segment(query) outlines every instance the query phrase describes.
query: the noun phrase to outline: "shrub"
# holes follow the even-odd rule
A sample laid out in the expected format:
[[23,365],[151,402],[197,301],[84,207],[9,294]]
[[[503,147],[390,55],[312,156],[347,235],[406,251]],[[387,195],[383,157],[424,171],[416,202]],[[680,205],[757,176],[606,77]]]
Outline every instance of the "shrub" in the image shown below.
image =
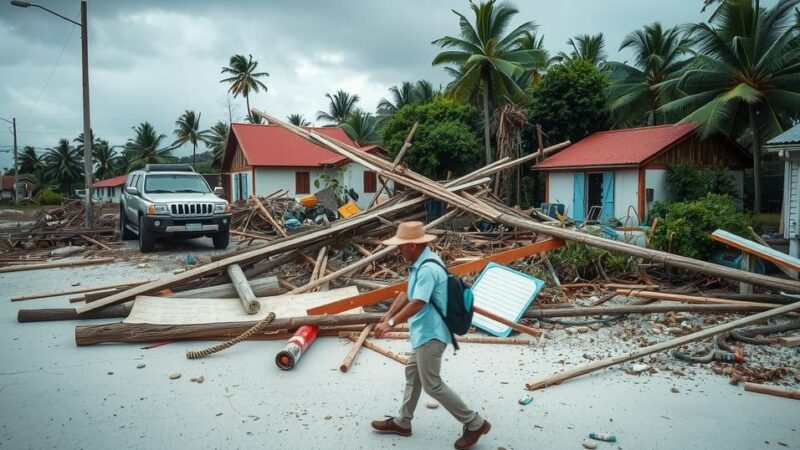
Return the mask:
[[590,280],[599,277],[597,265],[602,265],[604,271],[610,275],[621,275],[635,273],[638,269],[638,260],[634,257],[580,243],[568,242],[566,245],[552,251],[548,255],[563,281],[578,277]]
[[47,188],[38,193],[38,200],[41,205],[60,205],[63,200],[63,195],[55,191],[51,188]]
[[668,189],[672,195],[672,200],[677,202],[697,200],[709,194],[727,195],[733,198],[738,198],[738,194],[735,188],[732,177],[724,171],[716,171],[708,169],[698,169],[688,164],[681,164],[669,167],[665,179]]
[[663,214],[651,242],[651,247],[690,257],[706,260],[710,258],[712,252],[721,245],[710,239],[711,233],[717,229],[721,229],[745,237],[749,236],[748,227],[755,225],[753,217],[737,210],[730,196],[709,194],[704,197],[695,201],[677,202],[659,208],[659,214]]

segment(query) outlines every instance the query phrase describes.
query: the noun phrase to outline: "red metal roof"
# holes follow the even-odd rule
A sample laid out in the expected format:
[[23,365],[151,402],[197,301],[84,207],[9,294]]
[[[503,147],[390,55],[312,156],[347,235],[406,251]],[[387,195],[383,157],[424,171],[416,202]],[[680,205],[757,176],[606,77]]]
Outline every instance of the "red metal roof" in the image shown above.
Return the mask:
[[11,176],[2,176],[1,179],[1,189],[4,190],[13,190],[14,188],[14,177],[13,175]]
[[[285,167],[318,167],[338,164],[346,162],[346,158],[308,141],[277,125],[266,125],[235,123],[231,126],[232,133],[229,139],[223,164],[223,171],[227,170],[238,142],[250,166]],[[360,148],[340,127],[303,127],[339,141],[354,148]],[[372,152],[381,148],[364,148],[364,150]]]
[[653,157],[689,136],[696,129],[696,124],[677,124],[646,127],[597,132],[570,146],[533,167],[541,170],[589,167],[622,166],[638,166]]
[[107,187],[111,187],[120,186],[124,184],[127,176],[127,174],[100,181],[93,184],[92,185],[93,188]]

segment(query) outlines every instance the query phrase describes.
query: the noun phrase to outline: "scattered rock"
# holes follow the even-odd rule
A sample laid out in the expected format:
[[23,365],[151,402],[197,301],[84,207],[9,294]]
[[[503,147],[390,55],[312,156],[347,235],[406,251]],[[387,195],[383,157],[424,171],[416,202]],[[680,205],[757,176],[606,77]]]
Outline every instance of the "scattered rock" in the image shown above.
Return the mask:
[[430,401],[426,403],[427,408],[431,409],[435,409],[439,407],[439,403],[435,401]]
[[141,369],[146,367],[146,364],[144,363],[138,363],[136,367],[137,369]]
[[115,373],[113,372],[107,372],[107,375],[112,375]]
[[597,447],[597,443],[588,439],[584,439],[582,443],[583,447],[587,449],[596,449]]
[[197,383],[200,384],[204,382],[204,376],[201,376],[197,377]]
[[190,377],[190,382],[196,382],[197,380],[197,378],[196,377],[192,377],[191,379]]
[[173,373],[172,372],[169,376],[169,378],[173,380],[177,379],[181,377],[181,373],[177,372]]
[[332,419],[332,416],[330,415],[326,415],[324,419],[327,420],[328,420]]
[[594,324],[590,324],[589,327],[591,330],[596,331],[600,330],[603,326],[602,324],[598,323],[592,323]]
[[640,363],[636,363],[631,365],[629,370],[628,373],[633,374],[639,374],[647,370],[650,367],[646,364]]
[[587,333],[589,331],[589,327],[587,326],[578,326],[576,330],[577,332],[583,334],[583,333]]
[[800,383],[800,372],[798,372],[796,373],[794,378],[796,382]]
[[566,328],[565,331],[567,334],[572,335],[576,333],[576,329],[574,328]]
[[585,353],[581,356],[584,358],[588,360],[594,360],[595,358],[587,353]]
[[678,388],[674,387],[672,387],[671,390],[672,393],[678,393],[680,392]]

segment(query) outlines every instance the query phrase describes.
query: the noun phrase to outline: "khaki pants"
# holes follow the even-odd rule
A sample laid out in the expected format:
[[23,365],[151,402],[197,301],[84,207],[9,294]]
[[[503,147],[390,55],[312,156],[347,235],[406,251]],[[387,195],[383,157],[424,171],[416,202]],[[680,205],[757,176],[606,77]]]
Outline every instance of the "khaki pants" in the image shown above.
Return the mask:
[[422,390],[436,400],[453,416],[470,430],[476,430],[483,425],[484,419],[476,412],[468,408],[458,395],[449,388],[442,380],[440,375],[442,355],[447,345],[438,340],[434,339],[415,349],[405,368],[406,380],[406,385],[403,404],[400,411],[400,417],[394,417],[395,422],[401,427],[409,428]]

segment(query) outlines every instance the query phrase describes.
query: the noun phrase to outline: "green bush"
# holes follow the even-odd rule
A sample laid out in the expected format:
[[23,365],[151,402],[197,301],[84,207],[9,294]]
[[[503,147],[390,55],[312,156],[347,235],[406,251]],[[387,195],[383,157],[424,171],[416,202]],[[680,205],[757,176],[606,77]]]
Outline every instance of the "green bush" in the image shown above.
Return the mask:
[[598,273],[597,264],[602,265],[604,271],[611,276],[635,273],[638,269],[638,260],[634,257],[580,243],[568,242],[566,245],[552,251],[548,255],[564,283],[577,277],[589,280],[595,279],[602,275]]
[[709,194],[702,198],[694,201],[673,203],[659,207],[660,221],[651,242],[652,247],[689,257],[708,260],[715,249],[722,246],[709,238],[715,229],[721,229],[743,237],[749,236],[748,227],[756,225],[752,215],[741,213],[735,206],[731,197],[722,195]]
[[738,198],[738,194],[734,185],[732,177],[724,171],[718,171],[707,169],[697,169],[693,166],[688,164],[681,164],[669,167],[667,171],[665,180],[668,189],[672,195],[672,200],[677,202],[697,200],[709,194],[726,195],[733,198]]
[[47,188],[38,193],[38,200],[41,205],[60,205],[63,200],[63,195],[55,191],[51,188]]

